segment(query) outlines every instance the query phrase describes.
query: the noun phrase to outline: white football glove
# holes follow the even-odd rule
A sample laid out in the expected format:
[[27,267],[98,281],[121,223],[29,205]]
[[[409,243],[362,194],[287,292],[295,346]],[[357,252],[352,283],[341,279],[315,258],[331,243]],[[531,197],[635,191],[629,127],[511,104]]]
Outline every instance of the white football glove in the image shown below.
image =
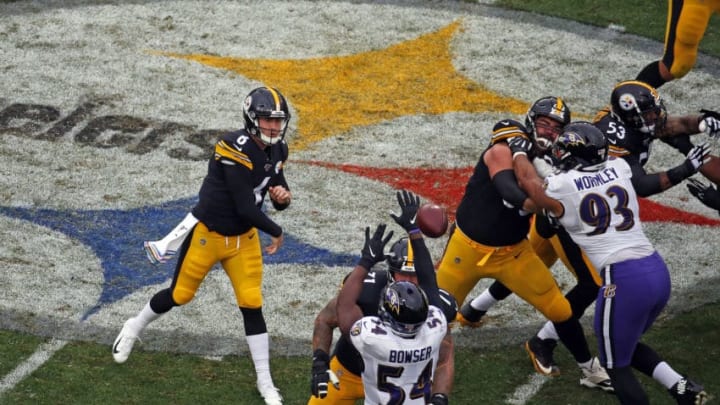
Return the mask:
[[701,110],[702,114],[699,124],[699,130],[706,133],[709,136],[713,138],[720,138],[720,114],[714,111],[706,110]]
[[686,158],[691,164],[696,171],[704,164],[710,160],[711,147],[707,142],[702,144],[695,146],[689,151]]

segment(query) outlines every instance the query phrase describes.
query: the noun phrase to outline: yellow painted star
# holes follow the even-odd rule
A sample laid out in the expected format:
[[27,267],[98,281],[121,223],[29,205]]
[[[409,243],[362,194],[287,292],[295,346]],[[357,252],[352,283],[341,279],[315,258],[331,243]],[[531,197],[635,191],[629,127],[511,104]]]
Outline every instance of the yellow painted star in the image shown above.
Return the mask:
[[298,132],[293,139],[293,149],[301,150],[322,139],[345,132],[355,127],[369,125],[403,116],[419,114],[441,114],[451,112],[485,112],[504,111],[516,115],[525,114],[529,103],[500,95],[468,79],[454,69],[450,52],[450,40],[461,24],[457,21],[435,32],[379,50],[360,53],[355,55],[292,60],[253,59],[210,55],[161,53],[166,56],[191,60],[210,66],[232,71],[281,90],[298,113]]

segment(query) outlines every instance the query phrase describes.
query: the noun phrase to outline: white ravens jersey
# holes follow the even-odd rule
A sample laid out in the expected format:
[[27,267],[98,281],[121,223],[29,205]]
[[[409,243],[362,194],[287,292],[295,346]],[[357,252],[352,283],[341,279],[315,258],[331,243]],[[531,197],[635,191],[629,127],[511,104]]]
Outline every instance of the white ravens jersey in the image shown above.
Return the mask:
[[403,338],[393,333],[390,327],[383,324],[378,316],[366,316],[355,322],[349,334],[353,344],[362,355],[364,363],[364,369],[362,373],[366,405],[386,404],[390,405],[409,404],[424,404],[430,400],[433,376],[437,365],[441,343],[447,332],[447,319],[439,308],[430,305],[426,322],[413,338]]
[[594,266],[598,269],[620,261],[644,257],[655,251],[643,231],[639,216],[638,199],[631,182],[632,173],[630,167],[624,159],[610,157],[603,168],[590,172],[571,170],[567,172],[557,172],[547,177],[545,181],[546,194],[562,203],[564,207],[564,214],[558,221],[568,232],[576,243],[583,249]]

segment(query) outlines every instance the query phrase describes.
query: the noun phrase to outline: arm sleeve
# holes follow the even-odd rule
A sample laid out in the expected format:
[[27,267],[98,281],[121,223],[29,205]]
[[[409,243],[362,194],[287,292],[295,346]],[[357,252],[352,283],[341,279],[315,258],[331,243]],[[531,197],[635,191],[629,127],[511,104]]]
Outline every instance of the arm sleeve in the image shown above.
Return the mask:
[[659,193],[663,191],[661,184],[660,173],[648,174],[641,165],[636,161],[631,160],[633,159],[624,158],[630,166],[632,173],[631,181],[639,197],[647,197]]
[[528,197],[526,193],[519,187],[513,169],[507,169],[496,173],[492,180],[492,183],[503,199],[512,205],[516,208],[522,208],[525,201]]
[[251,186],[252,182],[249,171],[245,167],[237,165],[223,165],[226,182],[232,192],[237,214],[253,226],[274,237],[279,237],[282,233],[282,228],[268,217],[255,203],[255,193]]
[[442,304],[437,283],[434,266],[432,259],[423,237],[411,237],[411,246],[413,251],[414,263],[419,285],[425,292],[431,305],[442,308]]

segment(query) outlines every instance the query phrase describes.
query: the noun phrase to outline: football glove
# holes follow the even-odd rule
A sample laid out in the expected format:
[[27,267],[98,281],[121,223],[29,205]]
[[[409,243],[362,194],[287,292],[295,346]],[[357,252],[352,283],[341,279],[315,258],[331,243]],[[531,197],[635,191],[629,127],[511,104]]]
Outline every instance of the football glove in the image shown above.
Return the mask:
[[522,136],[516,136],[508,139],[508,145],[511,150],[513,159],[518,155],[523,154],[527,156],[530,152],[533,146],[532,142],[529,138]]
[[333,371],[329,367],[329,355],[321,349],[316,349],[313,354],[312,373],[311,389],[312,395],[321,399],[326,397],[328,392],[328,382],[332,383],[336,389],[339,389],[339,380]]
[[686,157],[687,162],[689,162],[693,167],[696,172],[703,164],[707,163],[710,159],[711,148],[708,143],[703,143],[703,144],[695,146],[690,150]]
[[390,231],[384,239],[383,236],[386,228],[386,224],[379,224],[371,238],[370,236],[370,228],[366,226],[365,233],[365,240],[364,245],[361,251],[361,258],[357,264],[368,270],[370,270],[375,264],[385,260],[384,248],[393,235],[393,231]]
[[449,404],[449,400],[447,395],[442,393],[435,393],[437,394],[433,394],[429,403],[429,404],[436,405],[447,405]]
[[409,233],[420,231],[416,221],[417,217],[417,213],[420,206],[420,198],[407,190],[397,191],[397,198],[401,211],[400,216],[392,212],[389,214],[393,219],[399,225]]
[[702,113],[699,124],[700,130],[706,133],[711,137],[716,138],[720,138],[720,113],[713,111],[703,109],[699,111]]
[[692,178],[688,179],[687,187],[691,194],[700,200],[704,204],[709,207],[720,211],[720,191],[712,185],[707,185],[702,182]]

